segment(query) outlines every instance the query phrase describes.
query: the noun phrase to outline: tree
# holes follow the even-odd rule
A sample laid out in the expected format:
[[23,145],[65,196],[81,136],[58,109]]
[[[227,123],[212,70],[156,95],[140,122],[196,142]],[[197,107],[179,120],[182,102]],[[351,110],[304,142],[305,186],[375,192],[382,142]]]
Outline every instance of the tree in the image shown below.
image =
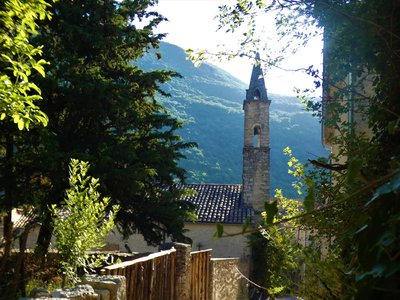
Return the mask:
[[[308,296],[319,297],[322,289],[324,298],[395,299],[400,291],[398,278],[400,270],[399,241],[399,205],[398,201],[400,165],[399,153],[400,121],[399,87],[400,7],[397,1],[347,1],[325,0],[317,1],[299,0],[265,1],[239,0],[232,6],[222,6],[220,16],[221,27],[227,26],[228,30],[236,30],[245,24],[250,24],[249,29],[241,42],[241,50],[245,50],[248,45],[257,44],[257,28],[252,20],[263,13],[273,13],[278,30],[282,38],[291,40],[291,45],[302,45],[317,31],[314,26],[323,29],[325,46],[324,77],[312,66],[305,66],[304,70],[314,77],[316,86],[323,86],[325,92],[322,101],[310,101],[305,98],[309,109],[322,118],[325,128],[335,133],[326,140],[335,150],[330,157],[331,163],[310,159],[309,168],[312,164],[316,169],[306,171],[306,164],[302,168],[304,172],[298,174],[306,193],[304,204],[307,211],[302,220],[315,234],[315,238],[325,241],[326,253],[308,264],[309,271],[327,271],[325,278],[337,278],[338,284],[321,281],[309,283],[322,288],[308,290],[316,293]],[[321,172],[330,171],[330,182]],[[281,59],[273,57],[266,62],[275,63]],[[245,55],[240,51],[232,55]]]
[[53,218],[54,234],[56,238],[55,247],[61,256],[60,264],[64,279],[64,284],[66,278],[76,282],[79,267],[89,269],[99,266],[100,261],[90,259],[88,251],[105,245],[104,240],[106,236],[114,227],[114,218],[119,208],[115,205],[112,211],[109,211],[110,198],[105,198],[101,199],[98,191],[99,183],[98,179],[92,177],[87,175],[89,168],[89,163],[72,159],[69,168],[69,183],[70,187],[66,190],[65,204],[60,207],[53,205],[51,211]]
[[47,63],[44,59],[36,60],[42,53],[42,46],[33,46],[30,42],[31,35],[37,35],[38,21],[51,18],[51,14],[47,11],[51,4],[44,0],[30,0],[22,2],[15,0],[5,0],[0,5],[0,102],[0,121],[10,117],[18,126],[20,130],[29,128],[31,122],[47,125],[48,120],[47,116],[39,109],[35,102],[42,99],[40,88],[32,81],[30,77],[33,71],[38,72],[41,76],[45,76],[44,67]]
[[[175,133],[183,124],[167,114],[165,110],[154,98],[158,93],[165,94],[159,86],[177,73],[170,71],[160,71],[144,72],[134,65],[134,61],[153,48],[157,48],[162,35],[153,33],[153,29],[165,18],[156,13],[147,11],[156,1],[112,1],[84,0],[76,1],[62,0],[52,7],[53,19],[42,23],[40,33],[33,39],[34,44],[43,45],[43,57],[53,63],[48,67],[46,78],[37,78],[43,92],[43,111],[49,116],[49,125],[45,128],[36,128],[27,135],[20,133],[15,137],[18,157],[15,167],[16,192],[21,202],[34,204],[42,220],[39,242],[43,249],[47,248],[52,229],[50,222],[51,216],[47,207],[59,203],[67,186],[66,169],[71,157],[91,162],[91,175],[98,177],[102,182],[101,193],[111,197],[113,204],[119,204],[121,208],[115,219],[119,228],[126,236],[139,230],[150,244],[158,244],[167,236],[180,241],[187,240],[183,234],[184,220],[194,206],[188,202],[179,200],[185,191],[177,188],[176,183],[184,183],[185,171],[178,166],[178,160],[182,158],[181,150],[194,145],[185,142]],[[137,21],[142,21],[143,28],[138,27]]]
[[[2,166],[0,196],[0,214],[3,218],[4,234],[3,232],[4,242],[0,247],[4,249],[0,262],[0,276],[7,282],[6,267],[11,249],[12,235],[11,209],[16,206],[13,188],[15,184],[13,179],[14,165],[14,141],[12,132],[16,130],[15,126],[11,121],[17,124],[19,130],[28,129],[34,124],[47,125],[48,118],[35,103],[42,99],[40,89],[31,76],[36,72],[44,76],[44,65],[48,63],[43,59],[37,59],[43,53],[40,45],[34,46],[31,42],[31,36],[38,34],[38,21],[46,19],[50,19],[51,15],[48,10],[50,6],[49,1],[37,0],[18,1],[14,0],[4,0],[0,4],[0,127],[8,128],[6,132],[0,129],[1,133],[0,157]],[[17,279],[19,275],[18,270],[14,275]],[[16,290],[16,286],[11,286],[11,290]]]

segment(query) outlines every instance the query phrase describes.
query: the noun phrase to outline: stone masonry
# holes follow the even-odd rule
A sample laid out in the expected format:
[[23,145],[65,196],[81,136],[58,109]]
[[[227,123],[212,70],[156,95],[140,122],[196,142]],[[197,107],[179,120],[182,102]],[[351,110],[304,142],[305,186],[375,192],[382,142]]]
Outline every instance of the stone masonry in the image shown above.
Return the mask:
[[57,299],[61,300],[126,300],[126,280],[124,276],[96,275],[87,275],[82,278],[82,282],[78,283],[75,287],[70,288],[58,289],[51,293],[43,288],[36,288],[31,291],[29,298],[20,298],[20,300],[41,299],[48,299],[53,300]]
[[256,213],[264,210],[264,202],[269,201],[270,187],[270,143],[269,120],[269,107],[271,102],[268,98],[262,70],[260,65],[254,65],[250,82],[249,88],[246,92],[246,98],[243,103],[244,117],[244,136],[243,159],[243,199],[246,206],[253,207]]

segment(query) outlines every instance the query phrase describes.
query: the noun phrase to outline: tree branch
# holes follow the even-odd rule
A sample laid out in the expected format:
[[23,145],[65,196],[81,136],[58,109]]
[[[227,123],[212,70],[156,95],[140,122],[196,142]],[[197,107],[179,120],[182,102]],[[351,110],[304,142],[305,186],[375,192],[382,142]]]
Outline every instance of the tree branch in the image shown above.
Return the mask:
[[318,167],[334,171],[342,171],[347,169],[348,167],[348,165],[346,164],[327,164],[316,160],[312,160],[308,159],[309,162],[315,166]]

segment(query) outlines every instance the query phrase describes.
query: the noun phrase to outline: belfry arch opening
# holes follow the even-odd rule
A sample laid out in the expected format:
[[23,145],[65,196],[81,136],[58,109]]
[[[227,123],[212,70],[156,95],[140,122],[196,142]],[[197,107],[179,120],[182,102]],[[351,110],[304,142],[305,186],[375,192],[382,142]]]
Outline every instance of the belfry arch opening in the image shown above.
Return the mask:
[[259,100],[261,96],[259,89],[255,89],[253,95],[254,100]]
[[261,127],[259,125],[255,125],[257,126],[254,126],[254,130],[253,143],[253,147],[256,148],[260,148],[261,144]]

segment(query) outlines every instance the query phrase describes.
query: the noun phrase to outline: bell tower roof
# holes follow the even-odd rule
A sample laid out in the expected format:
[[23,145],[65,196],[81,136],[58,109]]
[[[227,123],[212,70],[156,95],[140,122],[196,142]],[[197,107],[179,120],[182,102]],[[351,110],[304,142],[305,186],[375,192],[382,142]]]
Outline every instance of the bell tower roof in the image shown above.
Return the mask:
[[249,87],[246,91],[246,100],[268,100],[267,91],[265,85],[264,77],[260,62],[260,56],[258,52],[256,55],[256,61],[257,61],[253,66]]

